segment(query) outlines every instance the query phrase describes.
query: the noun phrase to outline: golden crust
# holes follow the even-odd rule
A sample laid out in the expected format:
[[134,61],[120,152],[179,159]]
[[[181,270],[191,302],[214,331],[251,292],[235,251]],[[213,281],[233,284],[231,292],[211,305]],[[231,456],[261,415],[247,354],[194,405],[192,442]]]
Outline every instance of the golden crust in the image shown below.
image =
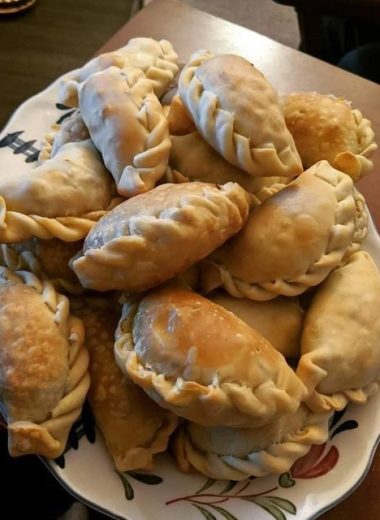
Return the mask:
[[40,280],[31,273],[21,271],[14,273],[5,268],[0,268],[0,290],[1,294],[0,327],[1,345],[0,354],[1,380],[0,395],[8,426],[9,451],[12,457],[29,453],[39,454],[52,458],[59,456],[64,450],[70,428],[79,415],[89,386],[88,365],[88,355],[83,346],[83,327],[80,320],[70,315],[68,299],[57,293],[49,282]]
[[168,184],[157,187],[153,190],[124,202],[105,216],[88,236],[84,244],[83,255],[73,261],[73,268],[84,286],[99,290],[123,290],[131,292],[140,292],[158,285],[184,271],[189,267],[206,256],[227,239],[241,229],[248,215],[249,207],[249,196],[239,185],[230,183],[220,187],[203,183],[187,183],[175,185]]
[[356,181],[371,170],[373,165],[369,158],[378,147],[374,141],[375,136],[370,123],[358,110],[353,110],[348,102],[343,99],[330,95],[323,95],[315,92],[292,93],[283,98],[283,107],[286,124],[294,138],[299,153],[305,168],[308,168],[320,160],[327,160],[334,167],[348,174]]
[[179,76],[179,94],[185,106],[190,113],[201,136],[228,161],[253,176],[272,176],[293,177],[301,173],[302,165],[292,137],[286,126],[276,93],[264,76],[242,57],[231,55],[214,56],[204,51],[195,52]]
[[170,434],[174,431],[178,421],[177,417],[170,412],[159,407],[136,385],[124,376],[115,361],[113,350],[114,342],[114,334],[120,314],[120,309],[107,300],[92,298],[72,300],[73,312],[83,320],[86,338],[85,343],[89,350],[90,358],[89,368],[91,379],[89,398],[90,404],[95,416],[96,423],[103,435],[108,449],[113,458],[116,468],[120,471],[126,471],[136,469],[152,469],[155,454],[166,450]]
[[175,136],[188,134],[194,132],[196,129],[195,125],[191,117],[182,102],[178,94],[176,94],[171,101],[167,117],[169,126],[169,133]]
[[243,480],[250,476],[260,477],[272,474],[280,474],[289,470],[294,462],[308,452],[312,445],[324,443],[328,437],[328,424],[329,414],[315,414],[308,411],[306,407],[301,405],[295,414],[278,419],[265,426],[244,429],[221,427],[205,428],[194,423],[186,422],[177,433],[173,445],[175,454],[180,470],[187,472],[192,466],[209,478],[232,480]]
[[116,334],[115,353],[119,366],[159,404],[181,416],[205,426],[225,425],[236,427],[252,427],[267,423],[280,416],[293,413],[298,407],[300,400],[305,397],[305,389],[281,355],[257,332],[249,327],[230,312],[195,293],[178,287],[169,287],[151,292],[138,302],[129,301],[124,305],[122,318]]
[[279,192],[251,211],[246,225],[240,233],[211,255],[204,265],[203,274],[203,286],[208,291],[222,284],[231,295],[258,300],[269,300],[279,294],[293,296],[300,294],[308,288],[319,284],[341,261],[352,244],[356,223],[356,211],[352,180],[346,175],[334,169],[325,161],[321,161],[305,172]]
[[81,114],[95,145],[102,155],[105,164],[114,177],[119,194],[125,197],[131,197],[152,189],[164,173],[168,162],[170,146],[168,123],[159,100],[153,92],[151,84],[139,70],[122,71],[114,66],[104,71],[96,73],[84,82],[79,93],[79,103]]
[[366,403],[368,397],[377,391],[380,371],[380,351],[379,347],[380,327],[380,275],[368,252],[360,251],[350,257],[347,264],[334,270],[318,290],[307,313],[301,343],[301,358],[296,372],[312,394],[307,403],[313,410],[340,410],[350,401],[360,404]]

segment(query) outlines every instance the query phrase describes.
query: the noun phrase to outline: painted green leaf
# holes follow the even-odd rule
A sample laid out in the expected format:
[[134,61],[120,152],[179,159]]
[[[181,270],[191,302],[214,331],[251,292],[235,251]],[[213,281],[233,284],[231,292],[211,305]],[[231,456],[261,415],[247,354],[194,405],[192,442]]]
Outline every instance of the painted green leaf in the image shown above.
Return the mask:
[[125,475],[125,474],[116,470],[115,471],[119,477],[124,487],[125,495],[125,496],[127,500],[132,500],[134,497],[134,493],[133,489]]
[[213,505],[209,506],[211,507],[215,510],[222,516],[227,520],[238,520],[237,518],[228,511],[220,507]]
[[214,479],[209,478],[206,482],[195,494],[199,494],[208,489],[217,481]]
[[254,503],[259,506],[270,514],[276,520],[286,520],[286,518],[282,511],[275,505],[270,502],[266,497],[253,497],[248,499],[244,497],[244,500],[247,500]]
[[229,492],[230,491],[238,484],[238,481],[236,481],[230,480],[223,489],[220,493],[222,495]]
[[294,486],[296,482],[295,481],[291,476],[292,475],[288,472],[280,475],[279,480],[279,485],[284,488],[289,488]]
[[150,485],[157,485],[163,482],[163,480],[160,476],[152,474],[143,473],[139,473],[134,471],[127,471],[126,473],[133,478],[145,484]]
[[215,516],[210,512],[206,509],[198,505],[194,504],[191,504],[195,507],[200,511],[206,520],[216,520]]
[[277,506],[286,511],[294,515],[298,512],[297,511],[296,507],[293,503],[288,500],[283,498],[270,496],[267,496],[263,498],[267,498],[273,503]]

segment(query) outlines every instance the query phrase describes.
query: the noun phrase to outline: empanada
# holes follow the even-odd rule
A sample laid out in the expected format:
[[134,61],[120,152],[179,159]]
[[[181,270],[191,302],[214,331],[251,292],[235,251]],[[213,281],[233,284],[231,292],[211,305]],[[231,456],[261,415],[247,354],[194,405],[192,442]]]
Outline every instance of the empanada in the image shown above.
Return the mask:
[[291,179],[279,177],[266,177],[259,178],[248,175],[244,172],[227,161],[206,142],[197,131],[185,135],[172,135],[171,140],[172,144],[170,154],[169,163],[174,172],[167,172],[166,177],[169,182],[188,181],[197,181],[221,184],[228,182],[237,182],[250,193],[257,193],[261,188],[270,186],[274,184],[287,184]]
[[286,358],[298,358],[300,355],[300,340],[303,324],[303,312],[300,306],[295,301],[282,297],[276,298],[270,301],[262,302],[258,302],[244,298],[235,298],[224,292],[220,291],[208,295],[208,299],[230,311],[252,328],[256,330],[275,348]]
[[260,477],[272,474],[280,474],[288,471],[296,460],[305,455],[314,444],[322,444],[328,439],[328,426],[329,414],[313,414],[306,407],[301,405],[295,414],[278,419],[271,423],[261,427],[240,429],[223,427],[206,428],[191,422],[186,422],[177,433],[173,445],[178,465],[182,471],[188,471],[193,467],[203,474],[211,478],[239,481],[251,476]]
[[114,184],[111,176],[104,166],[97,152],[89,140],[66,144],[50,159],[31,170],[7,172],[3,172],[0,178],[0,242],[7,243],[22,241],[35,236],[43,239],[58,238],[64,241],[77,241],[85,237],[95,222],[120,200],[114,198]]
[[273,88],[260,71],[243,58],[235,55],[223,55],[213,57],[209,52],[199,51],[191,56],[190,60],[180,74],[179,83],[179,94],[185,106],[190,113],[198,130],[205,140],[228,161],[253,176],[267,176],[295,177],[302,172],[302,163],[295,146],[293,138],[286,126],[277,95]]
[[131,299],[124,304],[122,317],[116,334],[115,353],[117,361],[122,370],[160,405],[189,420],[208,426],[257,427],[270,422],[281,416],[294,413],[299,406],[300,401],[306,397],[305,388],[283,357],[257,332],[231,313],[194,292],[178,287],[172,286],[154,290],[138,300]]
[[194,132],[196,129],[195,125],[191,117],[183,104],[181,99],[177,93],[170,102],[167,118],[168,118],[169,130],[170,134],[176,136],[181,135],[185,135]]
[[31,272],[40,278],[49,280],[57,290],[73,294],[77,294],[83,292],[83,288],[75,274],[69,266],[69,260],[82,248],[82,241],[74,242],[63,242],[57,239],[43,240],[35,238],[26,241],[10,244],[0,244],[0,265],[7,267],[14,271],[17,270],[26,270]]
[[306,315],[304,329],[301,341],[301,358],[296,372],[312,393],[306,404],[314,410],[341,410],[350,401],[360,404],[366,403],[368,396],[378,391],[380,376],[380,275],[368,252],[360,251],[351,256],[347,264],[334,270],[318,290]]
[[372,170],[373,164],[370,158],[377,148],[375,141],[375,135],[369,120],[363,117],[359,110],[353,110],[350,103],[341,98],[330,95],[323,95],[316,92],[291,93],[283,98],[283,110],[287,126],[293,136],[304,166],[307,169],[320,160],[327,160],[335,168],[347,173],[355,182]]
[[89,131],[92,141],[101,153],[105,164],[114,177],[119,194],[125,197],[131,197],[152,189],[165,172],[168,162],[171,143],[168,130],[168,123],[159,100],[153,92],[150,82],[135,71],[124,71],[114,67],[93,75],[81,85],[79,93],[79,104],[82,118]]
[[[339,264],[353,243],[353,239],[356,228],[356,210],[352,180],[349,176],[331,167],[327,161],[321,161],[305,172],[277,193],[252,210],[245,226],[242,231],[209,257],[203,267],[203,287],[207,292],[222,284],[230,294],[236,297],[245,297],[256,300],[269,300],[279,295],[294,296],[302,293],[310,287],[317,285]],[[355,235],[355,240],[359,240],[359,236]]]
[[82,322],[70,314],[69,302],[66,297],[57,293],[49,282],[40,280],[32,274],[25,271],[14,272],[0,266],[0,399],[8,427],[9,450],[12,457],[30,453],[52,458],[58,457],[64,450],[70,428],[79,415],[89,386],[88,363],[88,354],[83,345],[84,334]]
[[61,82],[58,98],[60,102],[67,106],[73,107],[78,106],[78,90],[81,84],[93,74],[104,70],[112,66],[119,68],[123,70],[133,67],[142,71],[147,79],[151,82],[153,88],[157,96],[163,95],[172,81],[178,70],[177,61],[177,56],[170,42],[166,40],[155,41],[154,39],[141,37],[130,39],[125,46],[115,51],[102,54],[96,57],[80,68],[65,76]]
[[181,184],[165,184],[121,204],[102,219],[84,242],[83,255],[73,261],[73,268],[84,287],[104,291],[113,289],[131,292],[142,292],[172,278],[203,258],[234,234],[240,230],[247,218],[249,209],[249,196],[238,184],[230,183],[219,187],[209,184],[196,182]]
[[123,375],[116,363],[113,350],[114,342],[114,335],[120,315],[121,308],[116,306],[110,301],[98,298],[72,299],[73,312],[84,321],[85,333],[85,343],[89,351],[90,359],[89,370],[91,378],[91,384],[88,398],[98,426],[104,437],[107,448],[112,456],[116,467],[120,471],[126,471],[136,469],[152,469],[154,455],[166,450],[170,434],[175,430],[179,419],[170,412],[161,408],[145,394],[143,390]]

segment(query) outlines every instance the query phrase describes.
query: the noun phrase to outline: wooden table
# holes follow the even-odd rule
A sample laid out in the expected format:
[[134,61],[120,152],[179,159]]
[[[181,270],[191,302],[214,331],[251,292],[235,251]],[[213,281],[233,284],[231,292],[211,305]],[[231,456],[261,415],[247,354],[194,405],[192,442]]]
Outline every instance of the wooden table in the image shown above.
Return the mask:
[[[249,59],[264,73],[281,94],[299,90],[315,90],[322,93],[330,93],[347,98],[368,117],[372,120],[376,132],[380,139],[380,86],[296,51],[258,34],[194,9],[175,0],[154,0],[150,4],[115,34],[98,52],[103,52],[115,49],[123,45],[130,38],[140,36],[148,36],[158,39],[166,38],[172,42],[181,59],[186,60],[190,53],[199,48],[205,48],[218,53],[237,53]],[[324,520],[378,520],[380,516],[380,496],[378,490],[380,479],[380,451],[378,451],[368,475],[358,489],[342,503],[320,517]],[[375,156],[375,172],[360,182],[360,189],[364,195],[379,230],[380,228],[380,179],[376,173],[376,169],[380,168],[380,151]]]

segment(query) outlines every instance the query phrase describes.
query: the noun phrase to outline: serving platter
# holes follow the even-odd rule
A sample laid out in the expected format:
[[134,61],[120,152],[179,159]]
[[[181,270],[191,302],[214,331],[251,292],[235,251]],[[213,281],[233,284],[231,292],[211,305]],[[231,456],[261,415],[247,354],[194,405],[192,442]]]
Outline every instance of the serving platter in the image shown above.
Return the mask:
[[[200,520],[263,520],[267,519],[286,520],[291,519],[308,520],[316,518],[350,494],[360,483],[369,469],[379,440],[380,430],[380,394],[369,399],[368,405],[361,407],[352,405],[335,415],[331,421],[329,439],[323,446],[316,446],[304,457],[295,463],[290,472],[278,476],[250,479],[238,483],[231,481],[215,481],[196,474],[183,474],[179,472],[170,453],[158,457],[154,472],[116,472],[105,448],[100,434],[96,430],[90,411],[86,405],[81,419],[74,425],[67,450],[59,460],[46,462],[52,472],[68,490],[80,499],[112,517],[132,520],[163,519]],[[71,113],[71,109],[57,103],[58,80],[45,90],[22,104],[0,134],[0,164],[3,171],[32,170],[36,164],[41,141],[54,123],[60,122]],[[371,253],[380,270],[380,238],[370,220],[369,232],[363,247]]]

